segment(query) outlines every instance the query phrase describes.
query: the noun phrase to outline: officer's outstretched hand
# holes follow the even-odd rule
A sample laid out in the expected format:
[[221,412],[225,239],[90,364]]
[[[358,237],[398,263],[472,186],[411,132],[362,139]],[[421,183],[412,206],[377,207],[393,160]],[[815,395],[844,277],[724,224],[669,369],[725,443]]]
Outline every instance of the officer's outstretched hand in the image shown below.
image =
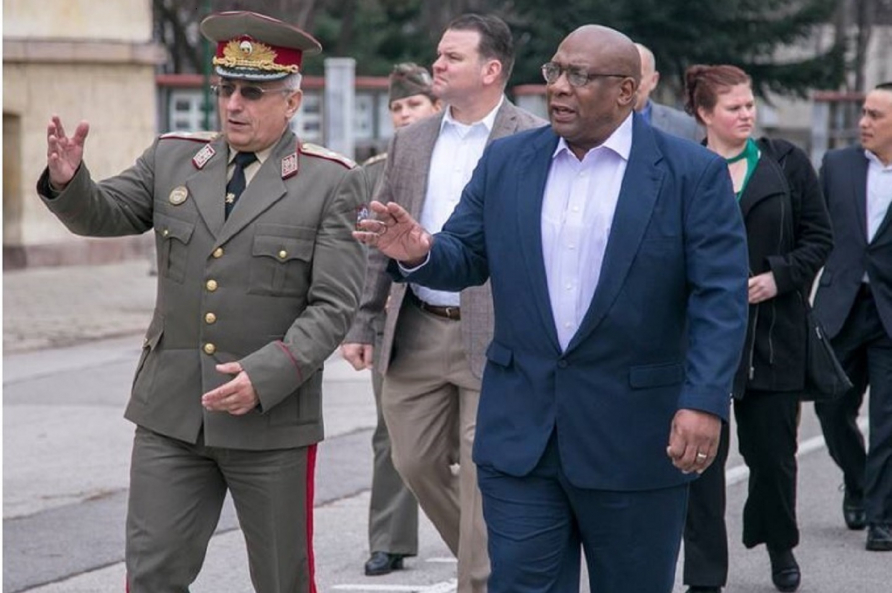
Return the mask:
[[83,158],[84,144],[89,131],[89,124],[85,120],[79,123],[72,138],[67,136],[58,115],[53,115],[47,129],[47,163],[50,181],[54,189],[61,190],[68,184],[75,174]]
[[386,205],[376,201],[371,201],[370,208],[376,217],[357,221],[358,230],[353,232],[353,236],[362,243],[375,247],[389,257],[398,260],[407,268],[415,267],[423,263],[431,248],[433,238],[405,209],[395,202],[390,202]]

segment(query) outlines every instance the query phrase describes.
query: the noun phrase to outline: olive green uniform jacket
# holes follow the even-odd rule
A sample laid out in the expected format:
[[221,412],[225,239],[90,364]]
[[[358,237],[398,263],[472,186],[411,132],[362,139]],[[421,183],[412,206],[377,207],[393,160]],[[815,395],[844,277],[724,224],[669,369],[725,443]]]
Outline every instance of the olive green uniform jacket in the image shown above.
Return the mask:
[[[125,417],[136,424],[173,438],[195,444],[202,430],[206,446],[258,450],[305,446],[322,440],[321,392],[323,363],[345,337],[358,304],[366,263],[364,247],[352,238],[357,212],[364,198],[364,173],[344,158],[321,148],[302,144],[287,130],[242,194],[230,217],[224,221],[224,201],[229,150],[223,137],[160,136],[132,167],[115,177],[94,184],[84,163],[63,192],[54,195],[45,170],[37,188],[46,205],[73,233],[92,236],[121,236],[155,230],[159,275],[156,308],[145,339]],[[255,410],[242,416],[206,411],[201,404],[202,395],[233,378],[218,372],[214,365],[237,360],[249,376],[260,402]]]

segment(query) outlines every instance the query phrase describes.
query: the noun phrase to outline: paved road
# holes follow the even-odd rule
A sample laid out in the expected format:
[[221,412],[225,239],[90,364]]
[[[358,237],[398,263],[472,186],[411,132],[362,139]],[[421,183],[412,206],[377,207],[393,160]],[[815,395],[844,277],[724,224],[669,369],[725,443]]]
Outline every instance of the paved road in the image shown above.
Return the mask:
[[[3,431],[4,435],[3,592],[87,593],[123,590],[123,521],[127,492],[129,451],[133,428],[121,417],[145,325],[151,310],[154,286],[143,261],[109,266],[18,272],[4,275]],[[366,527],[371,455],[370,438],[374,415],[368,374],[356,372],[335,356],[326,364],[325,395],[326,441],[320,446],[315,539],[319,588],[324,593],[355,591],[447,593],[454,590],[454,561],[428,522],[422,523],[420,556],[408,562],[409,569],[386,577],[365,578],[360,571],[367,554]],[[802,543],[797,553],[804,573],[801,591],[808,593],[848,592],[887,593],[892,589],[892,555],[864,552],[864,533],[847,532],[841,525],[839,475],[824,451],[811,406],[805,406],[801,434],[799,513],[802,525]],[[752,593],[773,591],[768,576],[768,562],[763,549],[747,551],[738,543],[746,473],[735,453],[729,461],[728,515],[732,562],[728,592]],[[250,592],[243,541],[229,506],[212,543],[204,569],[193,589],[193,593]]]

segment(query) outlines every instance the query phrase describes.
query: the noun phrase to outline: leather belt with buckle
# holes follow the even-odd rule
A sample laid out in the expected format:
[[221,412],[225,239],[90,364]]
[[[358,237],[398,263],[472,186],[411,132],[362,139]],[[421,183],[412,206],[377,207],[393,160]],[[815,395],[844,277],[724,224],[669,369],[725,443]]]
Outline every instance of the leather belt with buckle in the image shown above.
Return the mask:
[[460,307],[431,305],[422,300],[409,289],[409,294],[413,302],[422,310],[436,316],[451,320],[461,320]]

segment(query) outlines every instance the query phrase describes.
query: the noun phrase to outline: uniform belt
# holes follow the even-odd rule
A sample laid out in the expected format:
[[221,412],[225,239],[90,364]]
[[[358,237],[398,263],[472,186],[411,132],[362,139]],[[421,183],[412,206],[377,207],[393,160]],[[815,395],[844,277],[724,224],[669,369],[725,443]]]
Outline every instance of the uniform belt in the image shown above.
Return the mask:
[[436,316],[451,320],[461,320],[460,307],[431,305],[423,301],[413,292],[408,290],[410,297],[417,307],[424,311]]

